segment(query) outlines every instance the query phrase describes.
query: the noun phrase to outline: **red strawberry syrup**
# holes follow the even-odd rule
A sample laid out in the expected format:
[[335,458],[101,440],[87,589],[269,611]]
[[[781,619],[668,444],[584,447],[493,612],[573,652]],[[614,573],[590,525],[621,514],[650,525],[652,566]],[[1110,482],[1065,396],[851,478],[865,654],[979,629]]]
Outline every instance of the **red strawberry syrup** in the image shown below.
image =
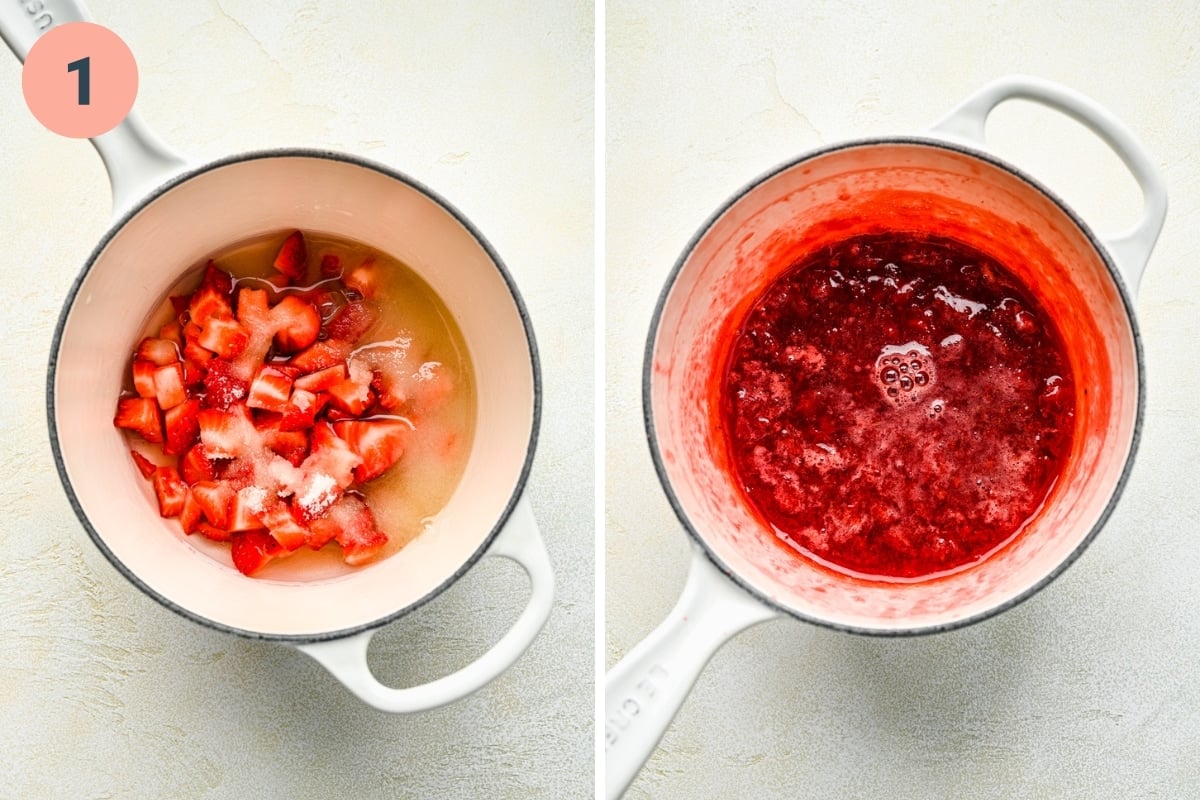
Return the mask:
[[887,233],[853,237],[807,256],[766,287],[734,333],[721,386],[721,414],[731,466],[750,503],[784,543],[800,553],[843,572],[880,579],[919,579],[975,564],[1016,536],[1043,503],[1070,452],[1074,428],[1075,383],[1060,334],[1031,291],[994,259],[955,240],[914,233]]

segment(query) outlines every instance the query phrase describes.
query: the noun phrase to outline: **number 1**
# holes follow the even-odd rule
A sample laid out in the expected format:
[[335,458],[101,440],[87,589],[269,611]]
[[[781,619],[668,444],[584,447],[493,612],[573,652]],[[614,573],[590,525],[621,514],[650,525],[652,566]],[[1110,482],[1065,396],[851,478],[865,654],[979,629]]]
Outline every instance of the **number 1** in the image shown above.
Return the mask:
[[85,57],[67,64],[67,72],[78,72],[78,105],[90,105],[90,57]]

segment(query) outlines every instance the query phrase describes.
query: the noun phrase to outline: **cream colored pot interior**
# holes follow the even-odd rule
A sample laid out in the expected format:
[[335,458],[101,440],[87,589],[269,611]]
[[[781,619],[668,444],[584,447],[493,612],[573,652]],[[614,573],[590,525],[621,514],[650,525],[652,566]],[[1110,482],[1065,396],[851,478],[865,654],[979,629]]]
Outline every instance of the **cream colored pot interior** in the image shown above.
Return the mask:
[[[653,346],[649,395],[657,459],[674,501],[692,530],[727,569],[762,596],[805,618],[866,631],[930,629],[978,617],[1021,597],[1067,562],[1102,520],[1119,486],[1131,451],[1138,413],[1139,366],[1131,323],[1116,282],[1087,235],[1055,202],[1010,171],[955,149],[922,142],[889,142],[857,145],[820,154],[781,171],[748,191],[712,223],[687,255],[664,302]],[[712,377],[725,361],[724,338],[765,284],[803,255],[829,241],[880,229],[927,231],[954,236],[998,258],[1040,294],[1064,336],[1079,389],[1075,445],[1066,468],[1040,513],[1014,542],[977,566],[949,576],[914,584],[859,581],[810,564],[779,546],[747,505],[725,468],[724,446],[714,429]]]
[[[210,169],[179,184],[141,209],[106,243],[79,287],[61,336],[54,375],[54,429],[70,489],[100,543],[137,582],[194,616],[249,633],[302,637],[352,629],[395,614],[437,590],[481,551],[517,492],[533,434],[535,399],[533,359],[520,310],[503,275],[476,236],[440,204],[408,183],[360,164],[312,156],[284,155],[237,161]],[[325,561],[312,570],[277,568],[270,578],[247,579],[229,565],[228,547],[181,534],[177,521],[160,519],[150,485],[135,471],[124,436],[112,426],[112,415],[130,354],[149,315],[183,271],[229,245],[261,234],[293,228],[355,239],[397,257],[419,273],[442,298],[463,333],[474,366],[479,405],[473,449],[456,492],[428,530],[395,555],[355,570]]]

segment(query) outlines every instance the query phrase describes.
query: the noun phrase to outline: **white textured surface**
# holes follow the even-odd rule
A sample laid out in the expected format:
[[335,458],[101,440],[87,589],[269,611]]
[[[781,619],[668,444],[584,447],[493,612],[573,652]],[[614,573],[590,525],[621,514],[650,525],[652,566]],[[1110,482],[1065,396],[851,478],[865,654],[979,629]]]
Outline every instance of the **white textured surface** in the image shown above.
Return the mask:
[[[292,649],[216,633],[172,614],[135,590],[95,550],[74,517],[55,476],[46,433],[43,384],[52,329],[69,283],[108,224],[109,196],[103,165],[88,144],[55,137],[33,121],[21,98],[19,64],[1,51],[0,235],[3,241],[0,437],[0,793],[5,798],[481,797],[574,798],[592,794],[592,454],[591,393],[593,15],[587,3],[482,4],[469,9],[425,3],[321,3],[296,0],[126,3],[92,0],[91,12],[130,44],[142,70],[138,109],[153,129],[174,148],[200,159],[277,145],[317,146],[356,153],[389,164],[430,185],[467,215],[499,251],[524,294],[541,347],[546,391],[542,436],[528,492],[559,578],[558,604],[543,634],[513,669],[475,696],[440,710],[408,717],[385,715],[363,705],[310,659]],[[480,654],[516,616],[528,594],[523,574],[510,563],[485,560],[441,598],[381,632],[372,646],[372,662],[384,682],[400,685],[436,678]]]
[[[977,87],[1006,72],[1028,72],[1064,83],[1095,98],[1133,129],[1166,174],[1172,208],[1137,299],[1147,365],[1148,403],[1141,452],[1118,511],[1082,559],[1040,595],[997,618],[961,631],[912,641],[857,638],[790,621],[773,621],[741,635],[716,655],[628,796],[661,800],[708,797],[798,798],[1200,798],[1199,616],[1200,501],[1195,453],[1200,449],[1200,378],[1196,368],[1200,246],[1200,137],[1200,14],[1195,3],[818,3],[760,2],[731,9],[724,4],[610,2],[607,7],[607,491],[606,528],[606,663],[611,665],[665,617],[683,585],[689,544],[655,480],[641,424],[640,377],[644,339],[660,285],[692,233],[733,191],[761,172],[814,146],[856,136],[918,132]],[[1096,139],[1049,111],[1014,102],[996,111],[988,132],[997,150],[1053,187],[1103,234],[1120,230],[1134,219],[1139,205],[1134,184]]]

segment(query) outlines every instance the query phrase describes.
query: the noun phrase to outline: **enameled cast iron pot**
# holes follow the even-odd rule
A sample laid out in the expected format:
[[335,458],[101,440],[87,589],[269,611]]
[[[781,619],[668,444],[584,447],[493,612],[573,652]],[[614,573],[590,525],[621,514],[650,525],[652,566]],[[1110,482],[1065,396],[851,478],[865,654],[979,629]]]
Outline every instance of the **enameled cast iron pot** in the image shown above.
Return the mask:
[[[607,795],[620,796],[653,750],[705,663],[726,640],[753,624],[782,615],[860,634],[910,635],[955,629],[1010,608],[1045,586],[1079,556],[1107,519],[1129,473],[1141,426],[1143,369],[1132,298],[1166,214],[1166,193],[1161,175],[1134,137],[1108,112],[1078,93],[1040,79],[1013,75],[980,89],[924,135],[851,141],[820,148],[763,175],[739,191],[701,227],[674,267],[654,313],[644,365],[644,412],[652,458],[668,498],[695,547],[690,573],[680,601],[664,622],[610,671],[607,679],[605,719]],[[1078,393],[1075,441],[1062,475],[1039,513],[1013,542],[975,566],[946,577],[912,583],[867,582],[808,564],[778,546],[723,466],[723,443],[711,424],[713,372],[724,364],[723,340],[765,286],[802,256],[830,242],[882,228],[950,236],[997,258],[1038,294],[1062,333],[1074,373],[1089,391]],[[1103,139],[1129,168],[1144,194],[1143,216],[1131,233],[1102,240],[1060,199],[1027,174],[987,152],[983,134],[986,117],[998,103],[1013,98],[1032,100],[1071,116]]]
[[[240,154],[195,167],[162,146],[132,113],[116,129],[92,140],[108,170],[114,193],[114,222],[94,250],[72,288],[54,333],[47,387],[48,423],[56,465],[71,503],[94,543],[132,584],[171,609],[199,623],[235,634],[290,643],[322,663],[363,700],[385,711],[408,712],[436,707],[470,694],[506,670],[538,635],[552,608],[554,579],[546,550],[523,494],[534,452],[540,413],[540,374],[533,333],[516,285],[493,249],[471,223],[436,193],[395,170],[349,155],[309,150],[281,150]],[[112,416],[127,361],[149,316],[185,269],[216,251],[256,236],[296,228],[360,241],[403,261],[437,292],[460,327],[474,365],[478,402],[475,439],[460,483],[429,529],[395,555],[368,566],[315,574],[282,568],[270,579],[248,579],[228,565],[228,556],[158,516],[154,495],[135,471],[122,433],[113,427]],[[424,685],[397,689],[379,684],[366,664],[367,647],[374,630],[435,598],[485,555],[509,558],[522,566],[531,580],[531,600],[510,630],[483,656],[457,672]],[[40,35],[46,15],[54,25],[85,20],[85,12],[76,2],[45,0],[36,19],[19,3],[0,4],[0,33],[21,61]]]

